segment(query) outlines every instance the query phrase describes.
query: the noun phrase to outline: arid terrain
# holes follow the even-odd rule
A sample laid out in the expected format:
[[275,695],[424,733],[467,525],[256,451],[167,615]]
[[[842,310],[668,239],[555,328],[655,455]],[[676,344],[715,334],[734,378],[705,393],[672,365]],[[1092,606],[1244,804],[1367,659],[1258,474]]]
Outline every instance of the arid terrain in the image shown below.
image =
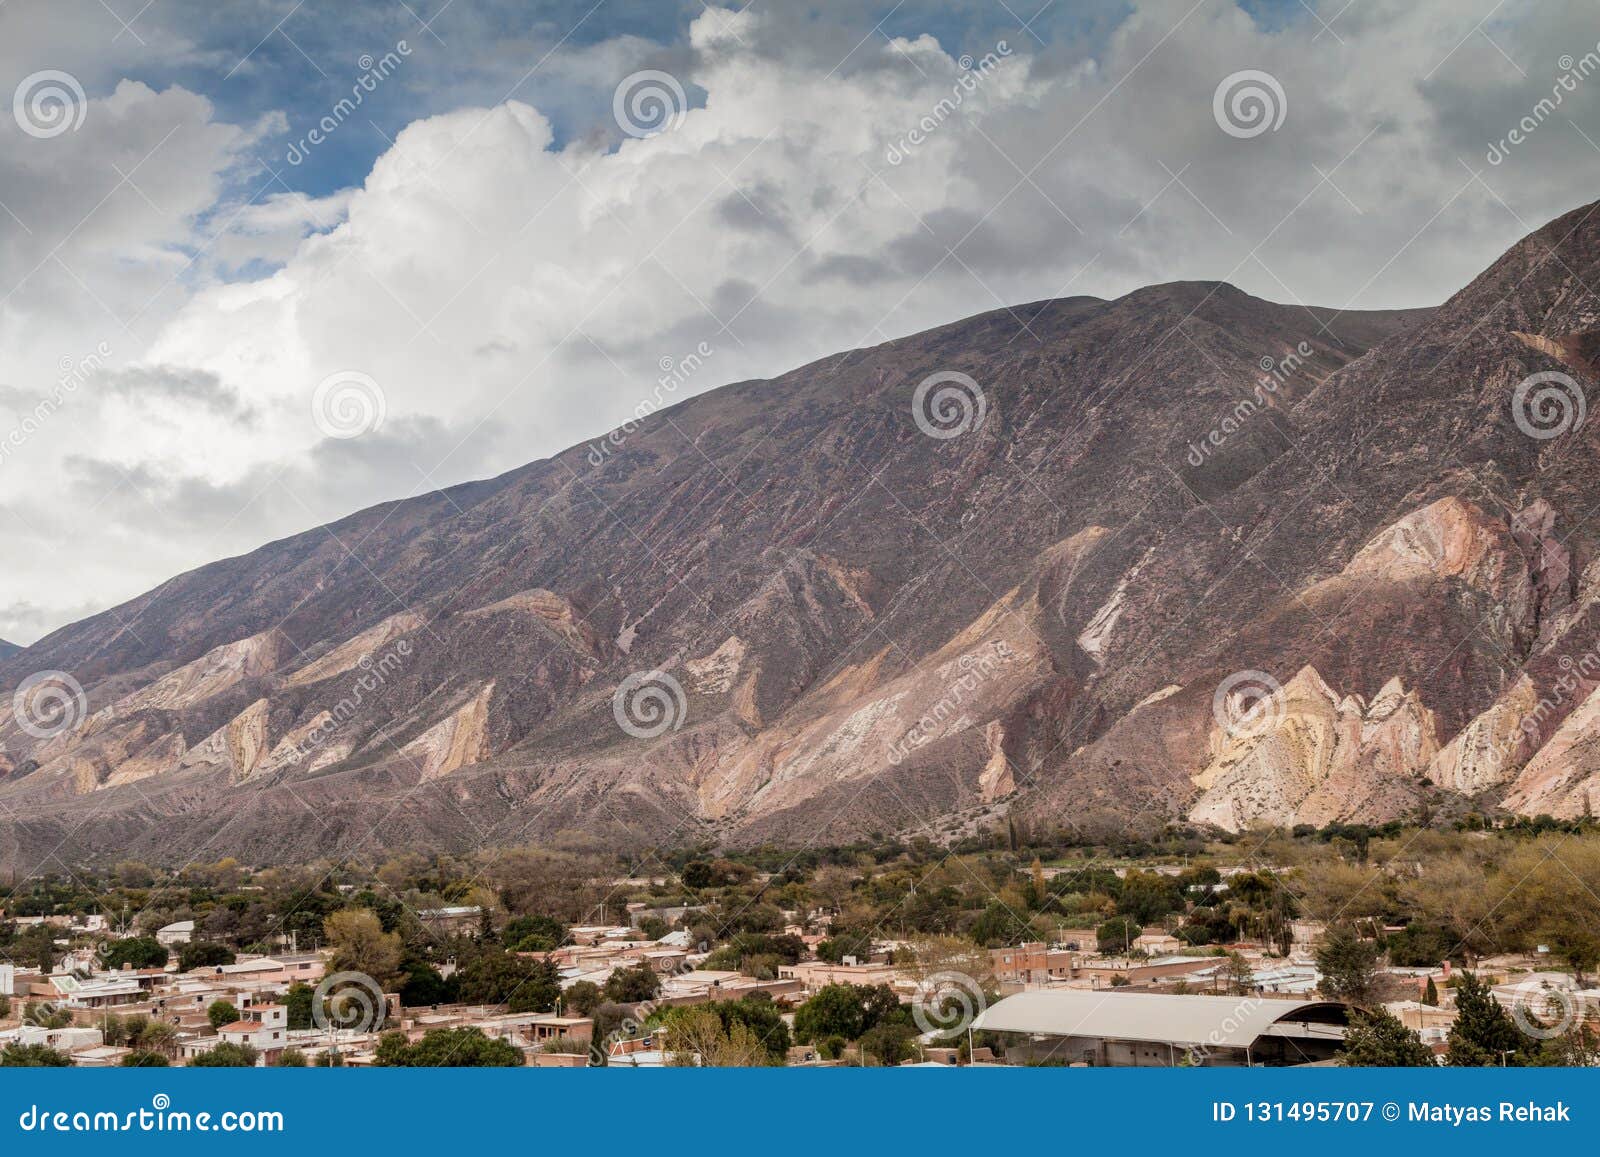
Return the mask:
[[[154,862],[233,855],[256,864],[408,846],[462,848],[582,834],[616,844],[844,840],[876,831],[950,835],[1001,811],[1029,824],[1095,828],[1183,818],[1228,829],[1485,809],[1570,817],[1588,814],[1600,783],[1598,532],[1592,519],[1600,440],[1581,414],[1600,334],[1600,208],[1588,206],[1540,228],[1436,310],[1364,314],[1269,303],[1222,283],[1167,283],[1109,301],[1081,296],[1008,309],[696,396],[597,442],[492,479],[393,503],[195,571],[1,659],[0,865],[132,856]],[[63,672],[85,690],[65,726],[25,690],[13,719],[11,690],[39,672]],[[918,409],[919,386],[934,374],[966,374],[962,413]],[[1569,382],[1564,416],[1524,381]]]

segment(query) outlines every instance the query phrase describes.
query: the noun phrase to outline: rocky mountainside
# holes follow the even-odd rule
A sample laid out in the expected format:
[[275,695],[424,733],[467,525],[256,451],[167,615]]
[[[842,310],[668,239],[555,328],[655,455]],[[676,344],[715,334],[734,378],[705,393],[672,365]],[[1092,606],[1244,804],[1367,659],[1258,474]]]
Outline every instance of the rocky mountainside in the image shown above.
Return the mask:
[[1438,310],[1359,314],[1267,303],[1220,283],[1162,284],[1113,301],[1075,297],[997,312],[682,401],[596,441],[493,479],[386,505],[193,572],[0,661],[0,865],[27,872],[46,859],[235,857],[256,862],[559,838],[572,831],[608,843],[819,842],[901,830],[940,837],[1004,809],[1035,823],[1100,827],[1183,817],[1229,829],[1477,807],[1581,815],[1600,791],[1600,669],[1594,425],[1581,420],[1600,348],[1600,209],[1589,206],[1539,229]]

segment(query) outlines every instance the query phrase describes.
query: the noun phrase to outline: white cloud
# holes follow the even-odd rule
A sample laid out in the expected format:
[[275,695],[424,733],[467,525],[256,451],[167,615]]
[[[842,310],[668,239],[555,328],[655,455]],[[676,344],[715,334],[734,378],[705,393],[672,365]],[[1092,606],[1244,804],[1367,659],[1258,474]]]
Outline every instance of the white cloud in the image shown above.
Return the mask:
[[[1480,36],[1459,3],[1325,5],[1330,31],[1309,19],[1269,34],[1230,6],[1140,3],[1093,59],[1060,64],[1023,33],[977,82],[931,37],[867,39],[839,65],[778,16],[709,12],[695,21],[678,80],[706,97],[671,132],[614,146],[615,132],[582,134],[557,149],[547,117],[522,101],[442,112],[407,126],[358,188],[311,202],[242,169],[275,119],[244,129],[217,123],[204,97],[124,83],[93,103],[82,131],[44,142],[0,132],[0,190],[29,229],[0,248],[0,279],[23,284],[0,304],[0,385],[43,391],[60,360],[106,334],[115,363],[28,443],[24,478],[12,459],[0,466],[0,519],[38,551],[0,577],[0,606],[57,601],[63,613],[133,595],[174,571],[406,491],[489,475],[602,432],[629,416],[660,375],[658,363],[708,343],[715,352],[679,395],[989,309],[1067,293],[1117,294],[1154,280],[1226,278],[1267,298],[1354,307],[1429,304],[1463,283],[1517,235],[1586,198],[1596,157],[1570,126],[1553,122],[1505,167],[1488,169],[1481,149],[1525,111],[1587,22],[1576,5],[1507,5]],[[371,375],[386,395],[386,425],[359,446],[327,444],[309,409],[317,382],[345,370]],[[1242,141],[1213,121],[1212,93],[1225,75],[1260,68],[1279,79],[1289,104],[1282,129]],[[622,37],[552,58],[609,106],[610,87],[661,50]],[[29,604],[26,615],[0,613],[0,632],[31,633],[48,614]],[[40,493],[70,503],[77,525],[37,516]],[[1567,108],[1573,117],[1600,109],[1599,76]]]

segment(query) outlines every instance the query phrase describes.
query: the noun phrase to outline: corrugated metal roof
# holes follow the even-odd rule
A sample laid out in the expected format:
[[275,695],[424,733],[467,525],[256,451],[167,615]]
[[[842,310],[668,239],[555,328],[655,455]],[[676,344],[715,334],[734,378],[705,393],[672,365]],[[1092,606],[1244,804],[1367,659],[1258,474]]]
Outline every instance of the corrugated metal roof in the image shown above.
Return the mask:
[[1027,992],[1004,998],[984,1011],[974,1022],[974,1029],[1217,1047],[1246,1048],[1276,1022],[1293,1022],[1315,1009],[1306,1019],[1327,1023],[1343,1006],[1330,1001],[1269,999],[1249,996],[1211,996],[1112,992],[1059,989]]

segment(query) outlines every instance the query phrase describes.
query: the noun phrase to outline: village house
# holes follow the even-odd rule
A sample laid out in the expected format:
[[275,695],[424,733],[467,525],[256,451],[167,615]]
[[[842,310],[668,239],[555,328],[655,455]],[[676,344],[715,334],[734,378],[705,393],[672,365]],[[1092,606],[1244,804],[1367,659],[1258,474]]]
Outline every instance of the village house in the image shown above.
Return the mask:
[[168,924],[157,930],[155,936],[159,943],[168,948],[172,948],[187,944],[193,940],[195,931],[195,923],[192,919]]
[[914,977],[886,963],[856,963],[848,956],[844,963],[836,964],[822,960],[802,961],[792,965],[780,965],[777,970],[779,979],[798,982],[806,994],[810,995],[831,984],[850,984],[868,986],[886,984],[895,990],[903,1002],[911,1000],[918,987]]

